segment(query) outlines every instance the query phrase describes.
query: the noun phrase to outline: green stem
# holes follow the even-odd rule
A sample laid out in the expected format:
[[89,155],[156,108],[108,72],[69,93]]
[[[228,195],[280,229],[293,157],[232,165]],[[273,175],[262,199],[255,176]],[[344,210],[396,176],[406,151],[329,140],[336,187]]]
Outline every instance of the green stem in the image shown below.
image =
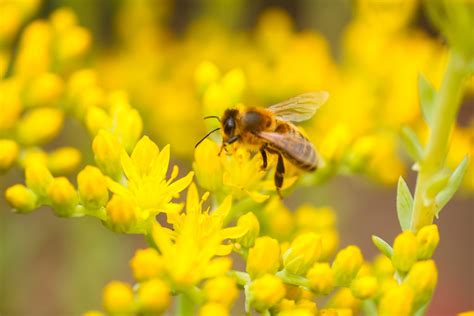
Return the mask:
[[463,57],[455,51],[452,51],[450,55],[442,84],[440,89],[437,93],[433,104],[434,110],[430,136],[421,162],[415,190],[414,207],[411,223],[411,230],[415,232],[421,228],[432,223],[436,211],[434,203],[424,203],[424,196],[430,181],[434,175],[443,169],[449,146],[449,136],[454,125],[459,108],[464,88],[464,82],[469,72],[465,68],[466,63]]
[[194,315],[194,303],[189,296],[183,293],[181,293],[177,295],[176,300],[176,315],[181,316],[185,316]]

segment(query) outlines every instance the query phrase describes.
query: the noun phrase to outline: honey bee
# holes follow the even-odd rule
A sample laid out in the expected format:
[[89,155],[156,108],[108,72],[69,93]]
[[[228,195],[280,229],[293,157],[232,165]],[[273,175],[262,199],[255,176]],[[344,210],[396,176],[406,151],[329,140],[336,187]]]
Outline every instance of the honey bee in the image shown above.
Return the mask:
[[292,122],[300,122],[310,119],[321,105],[325,103],[329,96],[327,92],[321,91],[302,94],[266,108],[259,108],[253,107],[242,110],[234,109],[227,109],[221,118],[214,116],[209,116],[204,118],[217,118],[222,126],[211,131],[197,143],[196,147],[206,138],[216,131],[221,130],[223,138],[220,154],[226,145],[237,143],[248,145],[259,150],[263,161],[262,168],[267,169],[267,152],[277,155],[277,164],[274,179],[275,186],[279,196],[283,185],[285,169],[284,158],[300,169],[307,171],[315,171],[318,166],[318,158],[314,146],[297,128]]

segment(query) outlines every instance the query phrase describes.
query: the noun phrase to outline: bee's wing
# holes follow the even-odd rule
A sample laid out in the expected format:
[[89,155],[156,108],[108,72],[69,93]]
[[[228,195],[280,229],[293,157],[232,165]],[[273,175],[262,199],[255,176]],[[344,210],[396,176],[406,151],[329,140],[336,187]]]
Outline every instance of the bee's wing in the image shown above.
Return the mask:
[[325,103],[329,96],[329,92],[321,91],[319,92],[313,92],[302,94],[271,106],[267,108],[267,109],[275,114],[278,119],[286,121],[298,122],[310,119],[321,105]]
[[316,152],[311,142],[298,132],[283,133],[267,132],[259,132],[257,135],[269,143],[270,147],[275,149],[282,153],[283,155],[297,166],[306,170],[312,170],[316,169],[318,164]]

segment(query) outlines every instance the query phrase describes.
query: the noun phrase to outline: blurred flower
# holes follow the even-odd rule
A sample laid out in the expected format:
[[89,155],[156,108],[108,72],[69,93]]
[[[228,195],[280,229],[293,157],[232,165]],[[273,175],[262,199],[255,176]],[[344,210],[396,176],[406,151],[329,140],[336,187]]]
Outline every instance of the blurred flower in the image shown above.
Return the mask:
[[103,305],[106,311],[110,313],[122,313],[124,314],[132,312],[133,296],[131,285],[117,281],[113,281],[106,286],[103,291]]
[[279,278],[270,274],[265,274],[252,282],[249,289],[250,299],[251,305],[258,311],[262,312],[277,304],[285,295],[285,288],[283,284]]
[[171,300],[171,296],[170,289],[167,284],[159,279],[154,279],[140,283],[137,293],[137,299],[139,306],[140,310],[145,312],[156,313],[161,313],[167,309],[169,305]]

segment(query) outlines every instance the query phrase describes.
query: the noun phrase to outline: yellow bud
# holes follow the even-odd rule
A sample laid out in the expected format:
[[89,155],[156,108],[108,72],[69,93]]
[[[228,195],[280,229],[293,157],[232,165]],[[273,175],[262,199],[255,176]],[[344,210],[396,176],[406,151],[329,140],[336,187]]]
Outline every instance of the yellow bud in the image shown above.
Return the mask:
[[145,249],[138,249],[135,254],[133,258],[131,259],[130,264],[135,280],[141,281],[156,277],[160,275],[164,268],[164,262],[162,258],[155,249],[151,248],[147,248]]
[[305,275],[310,268],[318,259],[321,253],[322,248],[320,236],[314,233],[304,233],[293,240],[289,249],[284,253],[283,258],[283,264],[286,270],[291,273],[299,275]]
[[438,245],[440,238],[438,229],[437,225],[433,224],[431,225],[425,226],[419,230],[416,236],[417,242],[418,247],[417,258],[421,260],[430,259]]
[[414,293],[414,304],[417,309],[429,301],[433,293],[437,283],[438,274],[436,266],[433,260],[426,260],[424,261],[420,261],[414,264],[403,283],[411,287]]
[[5,198],[10,204],[15,209],[20,212],[29,212],[33,210],[36,206],[37,198],[34,192],[21,184],[15,184],[7,189],[5,193]]
[[74,209],[77,205],[78,201],[78,197],[77,193],[75,189],[68,179],[64,177],[59,177],[53,179],[47,190],[48,196],[57,215],[62,216],[69,216],[73,214]]
[[384,255],[380,254],[378,254],[375,258],[373,264],[373,268],[375,275],[379,277],[388,276],[393,276],[394,272],[394,268],[390,259]]
[[363,263],[363,257],[361,252],[359,248],[351,245],[339,251],[333,263],[332,268],[334,272],[335,280],[335,285],[342,286],[348,286],[352,280],[356,275]]
[[91,166],[87,166],[78,174],[77,178],[79,194],[83,205],[90,209],[97,209],[105,205],[109,197],[106,178],[98,168]]
[[297,302],[296,309],[300,314],[297,315],[317,315],[317,306],[315,302],[311,300],[306,299],[302,299]]
[[205,304],[200,308],[198,316],[228,316],[229,312],[226,306],[223,305],[218,303],[211,302]]
[[128,200],[118,195],[113,195],[113,196],[106,206],[106,211],[109,218],[109,223],[112,229],[119,232],[126,232],[135,222],[137,216],[135,206]]
[[219,150],[219,146],[215,143],[209,140],[205,140],[195,149],[193,167],[197,180],[201,187],[212,192],[217,192],[223,188],[222,182],[223,180],[223,168],[218,154]]
[[4,139],[0,139],[0,173],[10,168],[16,160],[18,156],[19,152],[19,148],[15,141],[11,140]]
[[[4,80],[0,81],[0,104],[2,104],[2,112],[0,116],[0,132],[6,131],[13,128],[16,124],[21,114],[23,109],[23,105],[20,97],[20,93],[18,90],[20,89],[20,85],[18,81],[12,79],[8,80]],[[0,60],[2,57],[0,53],[0,55]]]
[[212,83],[216,82],[220,75],[219,69],[215,64],[208,61],[204,61],[199,64],[194,74],[194,78],[198,88],[199,92],[202,93]]
[[29,106],[33,107],[42,106],[49,106],[54,105],[55,102],[59,100],[64,88],[64,84],[61,77],[59,75],[51,73],[42,73],[37,76],[28,83],[25,93],[25,103]]
[[330,308],[345,309],[351,309],[354,313],[358,310],[361,301],[355,298],[352,294],[351,290],[348,288],[341,288],[332,296],[328,302],[327,301],[326,307]]
[[237,224],[238,227],[243,227],[247,229],[247,233],[241,237],[236,240],[241,246],[245,248],[249,248],[253,246],[255,242],[255,240],[259,235],[260,229],[260,225],[258,220],[256,216],[251,212],[249,212],[239,218]]
[[257,311],[261,312],[277,304],[280,300],[284,298],[285,294],[285,288],[281,280],[277,277],[273,275],[267,274],[252,282],[249,288],[249,292],[251,304]]
[[171,300],[170,289],[166,283],[159,279],[154,279],[141,283],[138,289],[138,299],[139,305],[141,310],[147,312],[160,313],[167,309],[169,305]]
[[239,295],[235,279],[225,276],[220,276],[222,277],[217,277],[206,282],[203,289],[206,297],[207,301],[219,303],[225,306],[231,306],[238,297]]
[[333,308],[325,308],[320,310],[318,315],[321,316],[339,316],[338,310]]
[[73,26],[68,29],[68,31],[61,34],[58,39],[57,46],[57,56],[60,61],[67,61],[67,60],[79,57],[85,53],[89,49],[91,42],[91,36],[87,29],[79,26]]
[[72,10],[68,8],[60,8],[58,9],[57,9],[51,14],[50,19],[52,25],[55,29],[57,31],[62,31],[66,30],[75,25],[78,23],[77,18],[73,10]]
[[351,283],[351,289],[353,296],[361,300],[369,298],[375,295],[377,290],[378,284],[377,280],[375,277],[371,276],[361,276],[363,277],[358,277],[354,279]]
[[116,281],[112,281],[106,286],[103,291],[103,305],[106,311],[110,313],[131,313],[132,309],[133,298],[133,294],[132,289],[130,285],[126,283]]
[[111,126],[111,119],[108,113],[104,109],[97,106],[92,106],[87,109],[85,116],[85,123],[90,134],[95,136],[102,129],[109,129]]
[[405,316],[411,315],[412,306],[413,298],[413,290],[408,286],[404,285],[400,285],[392,288],[385,293],[381,299],[378,306],[379,316]]
[[45,166],[49,165],[48,164],[48,156],[46,152],[40,148],[36,147],[32,147],[25,149],[20,162],[24,169],[25,167],[29,165],[34,163],[38,163],[42,164]]
[[237,68],[230,71],[222,78],[222,83],[223,87],[229,94],[232,98],[234,102],[238,101],[244,90],[246,85],[246,80],[244,72],[240,69]]
[[311,284],[311,288],[316,294],[321,295],[325,295],[329,294],[332,290],[334,285],[334,274],[331,268],[328,263],[315,263],[313,267],[309,270],[307,274],[307,278]]
[[393,245],[393,249],[392,262],[394,267],[398,270],[403,272],[407,272],[417,260],[417,252],[418,250],[416,237],[413,232],[409,231],[404,231],[395,238]]
[[45,165],[38,162],[33,162],[25,166],[25,173],[26,183],[28,187],[40,197],[44,197],[47,196],[47,190],[49,186],[53,180],[53,177],[50,172]]
[[88,311],[84,313],[83,312],[82,316],[105,316],[105,314],[99,311]]
[[308,204],[304,204],[297,209],[295,213],[297,227],[301,230],[308,230],[318,232],[328,229],[333,229],[336,224],[336,217],[335,213],[333,209],[329,207],[325,207],[317,208],[313,206]]
[[25,145],[34,145],[43,144],[49,141],[59,133],[63,123],[63,113],[59,110],[55,108],[38,108],[30,110],[25,116],[23,116],[17,127],[17,136],[19,142]]
[[141,135],[143,127],[143,123],[140,115],[137,110],[132,108],[128,105],[121,105],[116,107],[112,116],[114,117],[114,122],[116,125],[116,132],[120,137],[121,142],[127,152],[131,152],[134,148]]
[[71,147],[64,147],[54,151],[49,155],[48,160],[48,169],[54,174],[68,174],[75,170],[75,169],[79,164],[81,160],[81,154],[79,150],[75,148]]
[[280,246],[277,240],[274,239],[267,236],[256,238],[254,247],[250,249],[248,254],[246,271],[249,273],[252,279],[259,277],[267,273],[273,274],[277,272],[279,268],[280,264]]
[[329,261],[334,255],[339,245],[339,235],[337,230],[333,228],[334,229],[326,229],[321,232],[322,251],[320,259],[320,261]]
[[120,156],[122,148],[116,137],[109,132],[101,130],[95,138],[94,138],[92,146],[97,164],[105,174],[115,179],[121,174]]

